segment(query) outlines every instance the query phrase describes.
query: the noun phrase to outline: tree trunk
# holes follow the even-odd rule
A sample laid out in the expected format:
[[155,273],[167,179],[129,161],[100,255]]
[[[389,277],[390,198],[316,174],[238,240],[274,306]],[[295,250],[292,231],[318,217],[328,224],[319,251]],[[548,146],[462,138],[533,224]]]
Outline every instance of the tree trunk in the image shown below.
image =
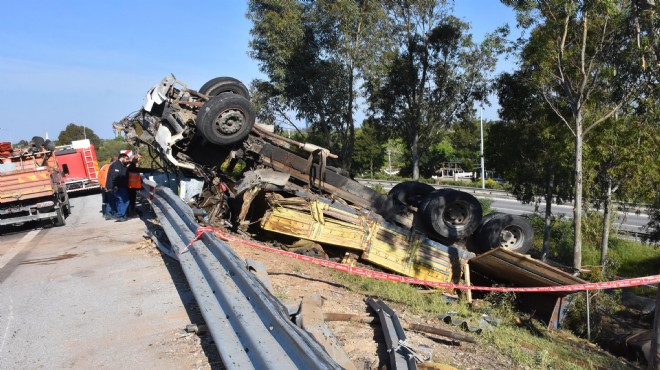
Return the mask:
[[612,186],[611,179],[607,179],[607,191],[604,203],[603,225],[601,245],[601,254],[600,263],[603,270],[603,275],[606,271],[606,263],[608,251],[608,246],[610,227],[611,198],[612,196]]
[[581,113],[578,113],[576,117],[575,146],[575,176],[574,209],[574,256],[573,267],[577,269],[581,269],[582,259],[582,231],[581,227],[582,221],[582,158],[582,147],[583,143],[582,130],[582,118]]
[[345,117],[346,121],[346,128],[348,132],[348,139],[344,144],[342,142],[344,158],[341,159],[342,167],[345,170],[350,174],[352,167],[352,155],[354,147],[355,137],[355,127],[353,117],[353,107],[355,94],[354,87],[354,70],[352,66],[351,67],[348,78],[349,94],[347,101],[346,113]]
[[542,254],[541,258],[544,262],[547,258],[549,253],[550,245],[551,219],[552,212],[551,212],[553,196],[554,177],[554,173],[549,176],[547,185],[546,190],[545,199],[546,201],[544,226],[543,245]]
[[415,132],[414,136],[413,143],[411,150],[412,154],[412,180],[416,182],[419,178],[419,157],[418,150],[419,134]]

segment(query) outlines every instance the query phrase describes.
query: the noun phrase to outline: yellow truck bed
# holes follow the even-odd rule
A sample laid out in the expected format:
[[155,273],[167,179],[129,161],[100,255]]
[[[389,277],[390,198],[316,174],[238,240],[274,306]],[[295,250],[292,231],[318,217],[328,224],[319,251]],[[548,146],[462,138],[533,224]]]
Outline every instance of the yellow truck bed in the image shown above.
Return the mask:
[[313,200],[301,197],[280,199],[269,197],[268,201],[271,207],[262,219],[261,226],[265,230],[322,243],[360,251],[362,259],[403,275],[436,282],[457,282],[460,278],[465,262],[474,255],[468,251],[443,245],[427,238],[421,234],[403,229],[385,221],[378,215],[345,205],[333,204],[322,199]]

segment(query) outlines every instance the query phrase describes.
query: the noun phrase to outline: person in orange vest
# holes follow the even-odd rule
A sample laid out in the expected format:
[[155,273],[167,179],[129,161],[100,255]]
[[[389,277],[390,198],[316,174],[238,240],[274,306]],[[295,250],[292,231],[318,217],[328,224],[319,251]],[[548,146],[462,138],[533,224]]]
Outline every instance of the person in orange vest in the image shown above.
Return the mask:
[[112,194],[111,190],[107,186],[107,176],[111,163],[117,160],[117,156],[113,156],[111,162],[101,167],[98,174],[98,180],[101,187],[102,197],[102,209],[101,211],[105,219],[111,219],[113,216],[114,202],[112,198]]
[[132,157],[131,161],[128,167],[128,182],[129,198],[129,202],[128,215],[136,215],[136,199],[137,191],[142,188],[142,184],[141,173],[143,170],[138,166],[142,156],[138,154]]

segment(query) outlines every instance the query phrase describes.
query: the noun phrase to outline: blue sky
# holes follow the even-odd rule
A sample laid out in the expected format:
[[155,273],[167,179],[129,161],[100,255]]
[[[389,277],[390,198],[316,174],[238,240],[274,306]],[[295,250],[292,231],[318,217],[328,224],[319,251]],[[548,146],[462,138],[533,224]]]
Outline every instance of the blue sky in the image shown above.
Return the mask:
[[[265,78],[258,70],[258,64],[248,56],[251,23],[246,17],[247,1],[225,0],[187,2],[166,0],[155,1],[65,0],[60,1],[0,0],[0,102],[0,141],[28,139],[36,135],[55,137],[69,123],[84,124],[103,138],[113,137],[111,123],[138,109],[146,92],[166,75],[172,73],[193,88],[198,88],[209,79],[219,76],[231,76],[242,80],[246,85],[255,78]],[[476,39],[507,22],[514,28],[514,13],[495,0],[459,0],[455,7],[456,15],[471,24]],[[496,108],[485,109],[484,118],[496,118]],[[499,69],[507,69],[510,63],[504,62]]]

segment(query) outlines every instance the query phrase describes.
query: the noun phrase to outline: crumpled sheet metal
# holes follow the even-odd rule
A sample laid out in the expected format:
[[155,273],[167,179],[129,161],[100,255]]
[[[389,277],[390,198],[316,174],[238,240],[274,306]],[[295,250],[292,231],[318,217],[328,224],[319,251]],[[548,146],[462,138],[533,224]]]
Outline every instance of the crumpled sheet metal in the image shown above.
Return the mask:
[[493,326],[497,326],[499,324],[500,320],[486,315],[478,320],[466,319],[462,318],[455,312],[448,312],[450,313],[438,315],[437,318],[442,321],[450,325],[459,327],[464,330],[473,333],[480,334],[484,331],[489,331],[493,330]]

